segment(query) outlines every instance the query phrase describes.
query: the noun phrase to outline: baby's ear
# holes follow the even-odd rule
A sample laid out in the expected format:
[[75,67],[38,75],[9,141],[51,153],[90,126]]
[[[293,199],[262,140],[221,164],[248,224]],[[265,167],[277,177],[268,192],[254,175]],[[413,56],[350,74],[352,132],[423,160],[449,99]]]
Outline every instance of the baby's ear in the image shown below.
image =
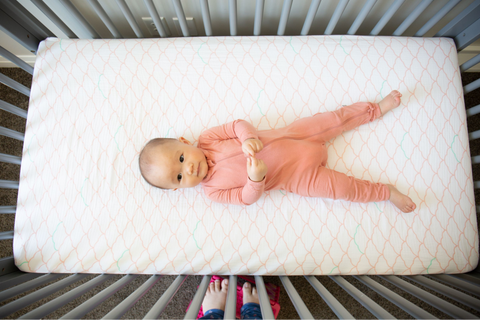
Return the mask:
[[188,140],[183,137],[180,137],[179,140],[180,142],[190,145],[192,145],[192,143]]

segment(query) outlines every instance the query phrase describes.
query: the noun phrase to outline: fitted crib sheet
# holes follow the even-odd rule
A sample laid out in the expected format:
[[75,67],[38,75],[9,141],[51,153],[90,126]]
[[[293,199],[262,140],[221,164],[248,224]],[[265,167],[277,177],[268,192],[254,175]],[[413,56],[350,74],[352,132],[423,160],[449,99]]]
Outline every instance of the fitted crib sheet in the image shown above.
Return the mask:
[[[461,273],[472,270],[478,262],[478,237],[465,110],[455,45],[451,39],[432,38],[338,36],[213,37],[115,40],[71,40],[48,38],[40,44],[35,65],[24,144],[14,237],[14,261],[21,271],[68,273],[224,274],[293,275]],[[413,213],[402,213],[389,202],[360,204],[337,200],[303,197],[280,190],[265,192],[258,202],[250,206],[237,206],[214,203],[206,198],[200,186],[175,192],[152,188],[140,177],[137,155],[147,140],[157,137],[184,137],[196,143],[202,130],[238,119],[246,119],[259,130],[281,128],[300,118],[336,109],[358,101],[379,101],[393,89],[399,90],[403,95],[401,106],[380,119],[339,136],[328,144],[329,168],[363,179],[392,184],[415,201],[417,208]]]

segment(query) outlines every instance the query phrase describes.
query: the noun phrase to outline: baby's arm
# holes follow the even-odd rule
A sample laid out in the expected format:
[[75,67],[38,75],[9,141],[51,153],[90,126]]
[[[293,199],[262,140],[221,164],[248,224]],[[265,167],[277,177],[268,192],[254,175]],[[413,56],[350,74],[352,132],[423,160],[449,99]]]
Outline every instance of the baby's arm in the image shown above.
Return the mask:
[[216,202],[223,203],[241,205],[250,205],[256,202],[262,195],[264,191],[265,185],[265,179],[259,182],[254,182],[247,178],[247,182],[245,186],[236,188],[228,189],[218,189],[210,187],[204,187],[204,191],[207,197],[212,200]]
[[235,121],[219,126],[211,128],[205,131],[200,135],[199,140],[199,144],[208,144],[223,140],[232,139],[238,138],[241,143],[250,138],[258,139],[257,132],[255,128],[251,124],[244,120],[235,120]]

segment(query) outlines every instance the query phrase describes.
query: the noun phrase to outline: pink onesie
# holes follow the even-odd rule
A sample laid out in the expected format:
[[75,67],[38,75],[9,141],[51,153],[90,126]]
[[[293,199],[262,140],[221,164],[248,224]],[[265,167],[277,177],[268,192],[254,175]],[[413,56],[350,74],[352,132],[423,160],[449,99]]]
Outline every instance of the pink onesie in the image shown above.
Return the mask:
[[[201,183],[208,198],[216,202],[243,205],[254,204],[266,190],[276,190],[280,189],[303,196],[342,199],[355,202],[368,202],[389,200],[390,194],[387,185],[357,179],[326,168],[327,156],[326,142],[344,132],[382,116],[379,105],[375,103],[359,102],[332,112],[320,113],[310,117],[300,119],[281,129],[257,131],[251,124],[243,120],[238,120],[207,130],[200,135],[197,147],[203,150],[209,167],[206,178]],[[242,150],[242,142],[249,138],[256,138],[263,142],[264,149],[256,154],[256,158],[264,160],[268,170],[265,180],[255,183],[249,179],[247,173],[246,157]]]

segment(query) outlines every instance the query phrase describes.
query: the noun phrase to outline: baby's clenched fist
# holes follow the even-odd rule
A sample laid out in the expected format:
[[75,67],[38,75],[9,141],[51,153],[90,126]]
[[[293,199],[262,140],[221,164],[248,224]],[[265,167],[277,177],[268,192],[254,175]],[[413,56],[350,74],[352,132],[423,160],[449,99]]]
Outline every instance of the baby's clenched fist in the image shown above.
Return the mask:
[[255,182],[259,182],[263,180],[268,170],[267,166],[266,165],[263,160],[251,157],[250,157],[248,158],[247,159],[247,172],[250,179],[251,180]]
[[242,150],[246,156],[250,155],[250,156],[254,157],[256,153],[259,153],[263,148],[263,144],[260,140],[252,138],[249,138],[242,143]]

